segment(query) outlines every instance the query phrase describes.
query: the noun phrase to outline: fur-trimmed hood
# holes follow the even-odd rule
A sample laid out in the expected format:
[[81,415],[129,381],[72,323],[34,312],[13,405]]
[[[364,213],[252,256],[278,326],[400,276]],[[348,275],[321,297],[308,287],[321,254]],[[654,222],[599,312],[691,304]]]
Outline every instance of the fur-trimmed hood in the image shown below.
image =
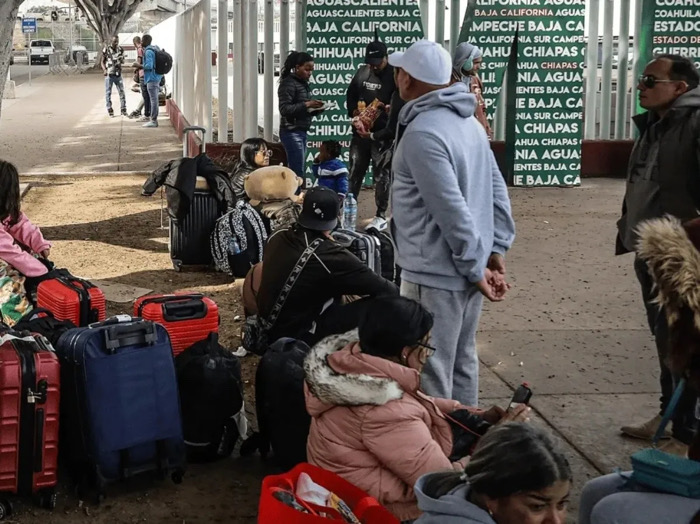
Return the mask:
[[335,406],[383,405],[403,397],[404,392],[416,393],[420,384],[420,374],[415,370],[379,357],[372,356],[361,352],[356,329],[347,333],[328,337],[317,344],[306,357],[304,364],[306,382],[310,395],[307,395],[307,407],[311,415],[315,416]]
[[656,302],[665,308],[669,324],[672,328],[678,321],[685,306],[692,311],[695,327],[700,331],[700,253],[689,236],[689,232],[693,236],[694,221],[684,226],[677,218],[667,216],[662,218],[653,219],[642,222],[637,229],[638,238],[637,253],[639,257],[647,262],[650,273],[656,284],[658,291]]

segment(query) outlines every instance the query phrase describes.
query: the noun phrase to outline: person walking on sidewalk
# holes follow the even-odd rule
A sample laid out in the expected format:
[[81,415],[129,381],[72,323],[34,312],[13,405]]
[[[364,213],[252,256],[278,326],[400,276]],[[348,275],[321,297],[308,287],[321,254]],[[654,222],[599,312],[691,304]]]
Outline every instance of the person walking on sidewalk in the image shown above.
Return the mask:
[[475,338],[484,295],[491,301],[501,301],[507,291],[504,256],[515,238],[515,228],[505,182],[493,159],[486,133],[474,116],[476,101],[461,82],[450,85],[452,73],[452,59],[446,50],[434,42],[419,40],[405,51],[390,54],[389,63],[399,69],[397,80],[401,98],[407,101],[400,115],[393,163],[392,208],[393,216],[390,227],[397,246],[398,264],[402,269],[401,294],[420,302],[436,317],[432,337],[437,352],[424,368],[422,382],[425,392],[432,396],[454,399],[471,406],[478,406],[478,363]]
[[[140,91],[142,98],[137,107],[133,112],[129,114],[129,118],[138,118],[138,121],[146,122],[150,120],[150,100],[144,78],[144,71],[143,67],[144,61],[144,48],[142,45],[141,37],[135,36],[133,40],[134,45],[137,51],[137,61],[132,65],[137,71],[137,78]],[[144,117],[141,116],[142,109],[144,112]]]
[[[622,215],[617,224],[616,255],[635,252],[638,239],[637,227],[643,220],[670,215],[684,221],[698,217],[700,206],[700,106],[700,74],[690,59],[677,55],[666,54],[658,56],[647,65],[637,85],[640,104],[647,112],[635,116],[634,120],[640,132],[629,161],[626,192],[623,200]],[[674,377],[667,364],[668,348],[668,324],[664,308],[656,303],[657,292],[645,262],[635,255],[634,268],[640,285],[649,327],[654,336],[659,360],[661,393],[660,411],[649,420],[641,424],[621,427],[622,434],[635,438],[651,440],[673,393]],[[685,411],[679,407],[676,411],[672,431],[665,434],[665,438],[674,437],[665,447],[671,452],[684,448],[692,436],[692,428],[682,421],[694,421],[693,410],[689,407]],[[692,402],[684,398],[678,406],[692,406]]]
[[286,152],[289,167],[300,177],[305,181],[305,159],[307,147],[307,133],[311,126],[313,117],[323,112],[324,103],[319,100],[312,100],[309,82],[314,69],[313,58],[308,53],[293,51],[287,57],[281,70],[278,90],[279,110],[281,118],[280,123],[279,137]]
[[103,49],[102,61],[101,63],[105,79],[105,95],[107,111],[110,117],[114,116],[111,97],[112,95],[112,87],[116,86],[119,94],[122,116],[128,116],[126,105],[126,101],[122,73],[122,68],[124,61],[124,49],[120,46],[118,37],[114,36],[111,41],[111,44]]
[[156,53],[161,50],[156,46],[152,44],[152,39],[151,35],[145,34],[142,39],[142,44],[144,48],[144,63],[143,67],[144,73],[144,79],[146,86],[146,92],[148,96],[148,103],[150,103],[150,119],[142,126],[148,128],[153,128],[158,127],[159,103],[159,93],[162,76],[156,73]]
[[[383,150],[382,145],[390,148],[391,142],[385,143],[375,138],[374,134],[380,132],[387,126],[388,113],[382,109],[370,132],[360,132],[353,126],[352,131],[353,135],[350,146],[350,191],[358,198],[371,161],[373,168],[373,176],[376,188],[375,193],[376,215],[367,228],[373,227],[378,230],[386,229],[386,220],[385,215],[388,208],[391,178],[391,166],[381,161]],[[351,119],[360,113],[360,103],[367,107],[376,99],[386,106],[392,102],[392,96],[396,90],[393,67],[388,64],[386,44],[378,40],[375,32],[375,40],[366,46],[365,64],[361,66],[349,84],[346,95],[346,104],[348,115]]]

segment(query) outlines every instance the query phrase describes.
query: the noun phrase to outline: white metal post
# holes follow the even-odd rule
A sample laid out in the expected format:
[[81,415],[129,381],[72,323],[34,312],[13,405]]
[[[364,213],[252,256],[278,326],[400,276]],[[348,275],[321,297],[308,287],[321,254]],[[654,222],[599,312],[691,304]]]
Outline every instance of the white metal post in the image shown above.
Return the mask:
[[218,17],[217,27],[218,45],[217,59],[218,73],[218,142],[228,142],[228,36],[228,0],[218,0],[218,9],[217,13]]
[[295,51],[306,51],[306,44],[304,36],[304,31],[305,15],[304,17],[305,0],[295,0]]
[[633,54],[633,90],[630,102],[630,137],[636,137],[636,129],[632,119],[636,114],[637,110],[637,100],[636,86],[638,76],[641,75],[645,66],[641,56],[642,19],[643,0],[636,0],[635,3],[634,33]]
[[212,71],[211,61],[212,53],[211,30],[211,0],[202,0],[201,4],[204,11],[204,26],[202,29],[204,54],[206,58],[205,67],[207,81],[205,85],[204,93],[196,93],[204,98],[204,121],[203,126],[206,130],[206,136],[212,137],[213,125],[212,82],[211,84]]
[[430,18],[429,14],[430,8],[430,4],[429,0],[420,0],[420,7],[421,19],[425,38],[429,38],[429,28]]
[[436,0],[436,9],[435,14],[436,18],[435,29],[435,42],[443,46],[444,46],[445,36],[445,0]]
[[264,136],[265,140],[272,141],[273,137],[273,109],[274,65],[274,9],[273,0],[265,0],[264,13],[264,112]]
[[451,0],[450,9],[450,47],[449,49],[452,55],[457,45],[460,33],[461,20],[460,19],[460,0]]
[[244,70],[244,47],[243,28],[245,24],[243,22],[243,4],[248,0],[234,0],[233,23],[233,99],[232,103],[233,107],[233,141],[239,143],[245,139],[244,80],[245,75]]
[[600,0],[588,0],[587,10],[588,20],[588,38],[586,54],[586,92],[584,105],[585,111],[585,117],[584,138],[590,140],[596,137],[597,92],[598,41],[599,14]]
[[608,141],[611,137],[612,68],[613,50],[613,25],[615,0],[604,0],[604,15],[603,34],[602,57],[601,88],[600,111],[600,138]]
[[257,49],[258,45],[258,23],[257,0],[248,0],[250,4],[248,8],[248,26],[249,30],[247,34],[248,41],[248,54],[246,58],[248,70],[248,84],[246,88],[249,92],[249,102],[247,106],[247,137],[258,137],[258,88],[258,53]]
[[289,0],[281,0],[280,7],[280,66],[281,68],[289,52],[290,36],[290,17]]
[[242,140],[249,138],[248,132],[250,128],[249,120],[250,114],[249,109],[252,94],[250,90],[250,74],[249,59],[250,53],[249,51],[250,39],[248,34],[250,30],[249,25],[249,10],[251,6],[250,0],[242,0],[242,7],[241,11],[242,19],[242,53],[238,63],[241,70],[242,80],[242,111],[243,123]]
[[627,102],[629,53],[630,1],[632,0],[622,0],[619,17],[620,21],[620,27],[618,45],[618,65],[617,88],[616,113],[614,138],[619,140],[625,138],[627,126],[627,112],[628,106]]
[[68,0],[68,13],[70,33],[69,54],[69,65],[76,65],[74,60],[72,51],[73,45],[73,27],[72,4],[72,0]]

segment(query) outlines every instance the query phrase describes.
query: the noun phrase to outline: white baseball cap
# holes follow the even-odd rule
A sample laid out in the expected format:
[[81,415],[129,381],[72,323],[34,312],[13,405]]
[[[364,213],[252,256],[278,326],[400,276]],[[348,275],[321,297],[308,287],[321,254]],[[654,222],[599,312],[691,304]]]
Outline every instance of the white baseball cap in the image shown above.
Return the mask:
[[448,51],[436,43],[425,39],[416,41],[404,52],[395,52],[388,56],[389,65],[400,68],[417,80],[433,85],[445,85],[450,82],[452,71],[452,59]]

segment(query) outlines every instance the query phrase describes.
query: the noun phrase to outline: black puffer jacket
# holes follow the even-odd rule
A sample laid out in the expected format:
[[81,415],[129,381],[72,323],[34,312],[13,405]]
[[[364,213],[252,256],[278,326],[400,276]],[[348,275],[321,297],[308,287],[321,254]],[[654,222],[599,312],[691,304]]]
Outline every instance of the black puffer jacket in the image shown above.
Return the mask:
[[255,168],[242,161],[238,161],[232,172],[231,179],[233,190],[237,199],[241,199],[247,202],[250,200],[244,188],[245,177],[251,173]]
[[290,131],[308,131],[312,122],[313,115],[318,113],[309,113],[305,104],[310,98],[311,89],[308,82],[301,79],[294,74],[290,74],[280,82],[278,89],[280,120],[280,129],[284,129]]
[[175,220],[182,220],[187,216],[195,190],[197,176],[204,177],[218,203],[220,214],[224,214],[227,210],[234,207],[236,199],[232,186],[227,173],[217,167],[205,153],[193,158],[183,158],[170,161],[157,168],[144,184],[141,193],[145,196],[152,196],[160,186],[165,186],[168,212],[171,218]]

